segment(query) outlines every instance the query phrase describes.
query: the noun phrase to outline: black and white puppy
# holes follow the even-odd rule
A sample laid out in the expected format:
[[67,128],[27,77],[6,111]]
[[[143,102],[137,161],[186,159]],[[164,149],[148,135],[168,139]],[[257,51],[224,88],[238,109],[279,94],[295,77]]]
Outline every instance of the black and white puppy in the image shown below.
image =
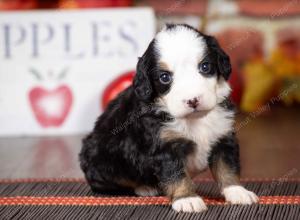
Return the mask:
[[207,207],[201,197],[197,195],[192,182],[192,178],[209,167],[226,200],[233,204],[251,204],[258,201],[257,196],[240,185],[239,178],[240,167],[239,158],[239,147],[233,130],[234,116],[233,106],[228,98],[231,90],[227,82],[231,71],[230,59],[220,47],[214,37],[208,36],[187,25],[172,25],[167,26],[157,34],[137,64],[137,72],[132,85],[111,102],[103,114],[98,118],[93,131],[83,141],[83,146],[80,156],[81,167],[92,190],[98,192],[131,189],[138,195],[143,196],[166,195],[171,199],[173,209],[177,211],[192,212],[204,211]]

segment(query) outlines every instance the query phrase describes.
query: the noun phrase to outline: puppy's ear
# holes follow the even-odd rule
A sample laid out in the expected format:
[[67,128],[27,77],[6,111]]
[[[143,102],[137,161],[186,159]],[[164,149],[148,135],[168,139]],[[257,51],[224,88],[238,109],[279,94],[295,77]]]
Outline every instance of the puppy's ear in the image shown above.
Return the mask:
[[145,59],[143,56],[141,59],[140,57],[137,65],[135,77],[133,81],[133,86],[136,94],[140,99],[145,101],[150,99],[152,95],[152,88],[150,80],[148,75],[147,74],[147,69],[148,69],[146,65]]
[[219,45],[219,44],[215,38],[211,36],[208,36],[207,41],[209,49],[210,50],[213,52],[216,58],[217,65],[219,73],[223,76],[225,80],[228,80],[232,69],[231,66],[230,59],[229,57]]
[[176,25],[172,23],[166,23],[165,28],[166,30],[170,30],[176,27]]

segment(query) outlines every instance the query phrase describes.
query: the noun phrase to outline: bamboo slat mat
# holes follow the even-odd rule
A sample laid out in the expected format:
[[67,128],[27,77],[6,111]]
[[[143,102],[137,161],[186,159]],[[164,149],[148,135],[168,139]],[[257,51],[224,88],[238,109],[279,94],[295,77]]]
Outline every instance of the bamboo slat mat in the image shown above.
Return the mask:
[[120,196],[116,195],[93,194],[84,180],[80,179],[22,179],[20,180],[0,180],[0,219],[86,219],[162,219],[166,220],[171,219],[290,219],[300,219],[300,182],[298,179],[280,180],[244,180],[243,184],[246,188],[255,192],[260,198],[259,204],[251,205],[231,205],[226,203],[218,191],[217,185],[212,180],[196,180],[198,192],[204,199],[208,207],[208,211],[200,213],[178,213],[172,210],[169,201],[166,197],[138,197],[129,194]]

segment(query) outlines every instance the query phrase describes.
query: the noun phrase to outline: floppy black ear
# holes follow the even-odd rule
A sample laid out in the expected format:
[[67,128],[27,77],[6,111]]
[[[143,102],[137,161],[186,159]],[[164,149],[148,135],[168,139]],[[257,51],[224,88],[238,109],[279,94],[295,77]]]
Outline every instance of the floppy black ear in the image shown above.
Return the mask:
[[139,59],[136,70],[136,74],[133,81],[133,85],[136,95],[141,99],[146,101],[147,100],[151,98],[152,94],[152,88],[150,80],[148,75],[147,74],[147,69],[148,69],[146,65],[147,65],[144,57],[140,58]]
[[232,69],[231,66],[230,59],[229,57],[219,45],[219,44],[215,38],[211,36],[208,36],[207,41],[208,46],[212,53],[214,53],[216,60],[219,73],[223,76],[225,80],[228,80]]

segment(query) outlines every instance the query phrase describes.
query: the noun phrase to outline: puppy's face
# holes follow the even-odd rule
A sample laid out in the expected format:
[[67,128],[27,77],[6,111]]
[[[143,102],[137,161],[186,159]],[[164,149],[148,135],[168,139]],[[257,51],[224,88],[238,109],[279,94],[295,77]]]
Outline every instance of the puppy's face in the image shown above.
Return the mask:
[[134,81],[134,86],[137,94],[144,99],[153,99],[157,102],[172,115],[177,118],[194,117],[200,116],[213,109],[216,105],[224,100],[230,94],[230,89],[226,81],[228,79],[231,69],[229,58],[219,46],[216,40],[212,37],[204,35],[189,26],[183,25],[169,25],[159,33],[151,43],[142,58],[140,58],[137,69],[137,74]]

